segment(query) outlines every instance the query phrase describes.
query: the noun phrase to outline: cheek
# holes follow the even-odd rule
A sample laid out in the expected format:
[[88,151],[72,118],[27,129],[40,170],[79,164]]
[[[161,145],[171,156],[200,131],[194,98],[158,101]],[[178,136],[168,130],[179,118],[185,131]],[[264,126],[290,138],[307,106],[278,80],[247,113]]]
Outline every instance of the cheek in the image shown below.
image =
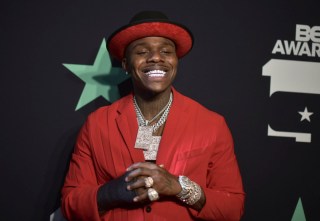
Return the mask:
[[138,70],[140,68],[143,63],[143,61],[137,59],[133,61],[130,63],[130,68],[134,70]]
[[170,62],[172,66],[176,68],[178,65],[178,58],[176,57],[171,57],[173,58],[169,59],[169,63]]
[[177,61],[173,61],[171,64],[173,69],[177,70],[178,68],[178,62]]

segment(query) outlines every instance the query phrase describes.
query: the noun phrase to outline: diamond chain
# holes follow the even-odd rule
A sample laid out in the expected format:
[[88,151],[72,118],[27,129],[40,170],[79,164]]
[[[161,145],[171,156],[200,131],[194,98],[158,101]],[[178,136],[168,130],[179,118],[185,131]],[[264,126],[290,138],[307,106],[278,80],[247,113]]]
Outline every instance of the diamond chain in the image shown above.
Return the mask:
[[138,120],[139,124],[139,126],[148,126],[148,124],[152,122],[156,119],[161,115],[161,117],[160,118],[156,124],[152,125],[153,131],[154,132],[156,132],[165,122],[168,116],[172,102],[172,93],[170,93],[170,97],[168,102],[166,106],[156,115],[149,121],[145,119],[137,103],[135,96],[134,95],[133,102],[134,100],[134,105]]

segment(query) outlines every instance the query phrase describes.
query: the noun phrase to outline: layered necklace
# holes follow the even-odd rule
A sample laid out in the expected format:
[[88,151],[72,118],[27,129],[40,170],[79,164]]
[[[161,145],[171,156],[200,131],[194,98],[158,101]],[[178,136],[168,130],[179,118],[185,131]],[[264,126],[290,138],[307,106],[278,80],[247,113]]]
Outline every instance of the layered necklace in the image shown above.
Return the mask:
[[[163,109],[150,120],[146,120],[141,111],[137,103],[135,96],[133,97],[133,101],[135,110],[137,117],[139,127],[136,140],[135,147],[135,148],[139,149],[143,149],[144,157],[145,155],[145,160],[156,160],[156,156],[158,151],[159,143],[160,145],[161,136],[153,136],[152,134],[158,130],[166,121],[171,107],[173,98],[172,93],[170,93],[170,97],[168,102]],[[161,116],[159,120],[154,124],[151,127],[150,124],[154,121],[160,117],[158,116]]]

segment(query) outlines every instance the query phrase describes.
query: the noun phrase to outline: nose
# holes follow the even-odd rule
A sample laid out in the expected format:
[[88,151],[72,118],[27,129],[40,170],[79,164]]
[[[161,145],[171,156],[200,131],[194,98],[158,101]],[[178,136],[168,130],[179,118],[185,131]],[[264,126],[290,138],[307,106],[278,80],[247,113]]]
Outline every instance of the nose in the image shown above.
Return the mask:
[[152,51],[154,52],[150,52],[149,55],[148,60],[146,61],[151,62],[158,62],[163,61],[163,57],[161,53],[159,52],[161,51]]

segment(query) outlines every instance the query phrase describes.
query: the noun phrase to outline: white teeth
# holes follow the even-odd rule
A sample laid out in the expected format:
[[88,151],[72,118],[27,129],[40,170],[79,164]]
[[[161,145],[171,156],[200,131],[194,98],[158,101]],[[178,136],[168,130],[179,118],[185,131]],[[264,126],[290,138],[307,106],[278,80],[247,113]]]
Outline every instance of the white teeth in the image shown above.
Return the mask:
[[167,73],[165,71],[159,70],[153,70],[146,73],[149,77],[162,77]]

